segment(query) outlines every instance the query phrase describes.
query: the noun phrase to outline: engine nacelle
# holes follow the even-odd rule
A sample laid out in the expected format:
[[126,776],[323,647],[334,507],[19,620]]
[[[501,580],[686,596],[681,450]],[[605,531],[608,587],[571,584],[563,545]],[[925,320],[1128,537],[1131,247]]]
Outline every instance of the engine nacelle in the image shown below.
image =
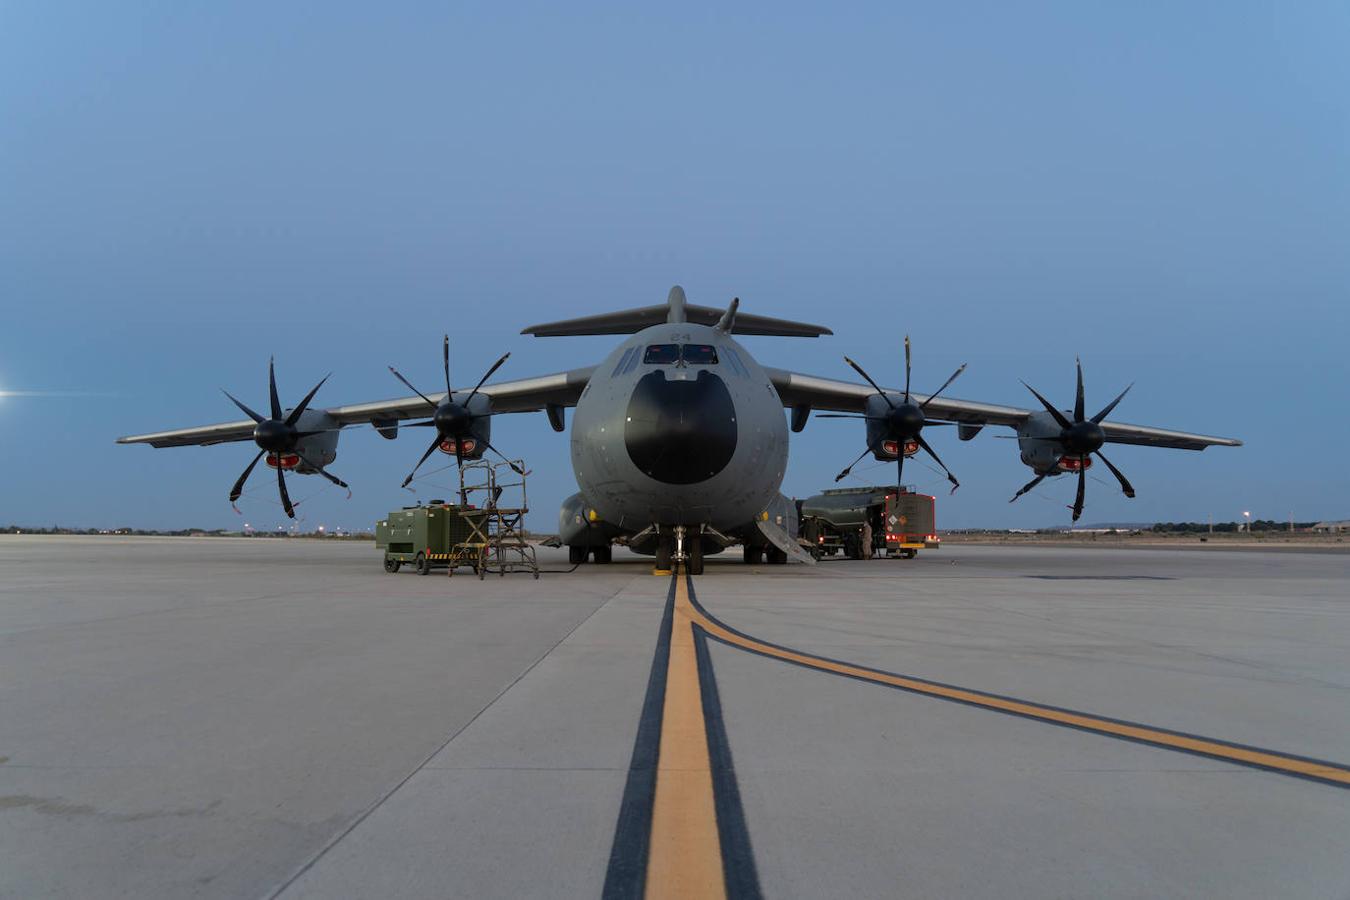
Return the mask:
[[[867,446],[872,447],[874,458],[879,461],[895,461],[902,453],[906,457],[912,457],[921,447],[916,440],[901,442],[889,438],[884,420],[891,407],[880,394],[874,394],[867,399],[864,411],[865,415],[869,417],[865,423]],[[903,395],[890,395],[892,403],[898,404],[903,401]]]
[[301,432],[318,432],[299,439],[293,451],[278,454],[268,453],[265,457],[266,464],[272,468],[280,468],[300,474],[314,474],[315,466],[326,467],[336,460],[339,435],[339,423],[323,411],[310,409],[302,413],[294,426]]
[[1030,415],[1017,432],[1022,463],[1041,475],[1056,475],[1090,468],[1092,464],[1091,456],[1068,455],[1058,439],[1062,428],[1048,412],[1037,412]]
[[[467,408],[471,414],[479,418],[475,418],[470,426],[468,435],[459,439],[460,451],[465,460],[477,460],[484,456],[491,438],[491,401],[486,395],[477,394],[468,403]],[[456,457],[456,438],[447,438],[440,443],[439,450],[451,457]],[[461,403],[468,399],[470,392],[455,392],[454,399]]]

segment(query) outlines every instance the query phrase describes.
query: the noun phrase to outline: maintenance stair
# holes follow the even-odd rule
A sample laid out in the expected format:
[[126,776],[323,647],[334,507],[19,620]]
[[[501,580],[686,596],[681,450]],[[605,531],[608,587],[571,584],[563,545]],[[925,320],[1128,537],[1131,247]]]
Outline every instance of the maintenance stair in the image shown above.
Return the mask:
[[[539,571],[535,549],[526,539],[524,519],[528,510],[525,471],[521,460],[499,463],[479,460],[466,463],[460,469],[461,518],[467,527],[464,540],[455,544],[451,552],[460,564],[470,565],[482,580],[490,571],[504,577],[507,573],[528,572],[538,579]],[[503,497],[519,501],[519,506],[501,506]],[[451,564],[447,573],[453,577],[457,566]]]

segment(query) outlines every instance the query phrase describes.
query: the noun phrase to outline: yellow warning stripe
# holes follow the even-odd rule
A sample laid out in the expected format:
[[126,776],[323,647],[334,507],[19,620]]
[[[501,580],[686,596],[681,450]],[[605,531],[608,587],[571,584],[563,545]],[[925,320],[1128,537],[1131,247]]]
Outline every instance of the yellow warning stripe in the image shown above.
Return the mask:
[[1339,764],[1302,759],[1277,752],[1229,744],[1196,736],[1181,735],[1131,723],[1119,722],[1082,713],[1070,711],[877,671],[843,662],[835,661],[763,642],[729,628],[686,599],[691,621],[722,641],[747,650],[819,670],[968,704],[1117,737],[1255,766],[1350,787],[1350,768]]
[[725,898],[722,855],[715,811],[712,775],[692,623],[702,617],[690,602],[685,578],[677,574],[675,599],[654,802],[645,894],[646,898]]

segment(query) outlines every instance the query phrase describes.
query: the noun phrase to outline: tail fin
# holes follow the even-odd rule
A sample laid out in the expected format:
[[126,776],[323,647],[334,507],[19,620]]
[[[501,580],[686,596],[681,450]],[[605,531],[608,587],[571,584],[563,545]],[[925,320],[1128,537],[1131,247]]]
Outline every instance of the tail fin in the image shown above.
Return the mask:
[[[523,329],[521,333],[540,337],[621,334],[631,334],[657,324],[690,322],[714,327],[722,318],[725,310],[688,304],[683,289],[678,285],[671,288],[666,304],[643,307],[535,325]],[[769,317],[737,313],[734,318],[734,333],[742,335],[760,335],[810,337],[834,334],[831,330],[823,326]]]

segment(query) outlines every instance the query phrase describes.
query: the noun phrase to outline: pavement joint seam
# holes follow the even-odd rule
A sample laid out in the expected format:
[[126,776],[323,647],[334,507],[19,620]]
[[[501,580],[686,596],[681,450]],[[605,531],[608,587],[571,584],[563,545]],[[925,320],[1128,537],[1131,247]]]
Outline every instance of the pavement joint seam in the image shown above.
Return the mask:
[[559,647],[632,585],[631,581],[619,587],[566,634],[547,649],[467,721],[450,735],[407,774],[365,810],[347,827],[328,841],[306,862],[267,896],[267,900],[275,900],[356,829],[388,800],[404,787],[415,775],[427,768],[430,762]]

